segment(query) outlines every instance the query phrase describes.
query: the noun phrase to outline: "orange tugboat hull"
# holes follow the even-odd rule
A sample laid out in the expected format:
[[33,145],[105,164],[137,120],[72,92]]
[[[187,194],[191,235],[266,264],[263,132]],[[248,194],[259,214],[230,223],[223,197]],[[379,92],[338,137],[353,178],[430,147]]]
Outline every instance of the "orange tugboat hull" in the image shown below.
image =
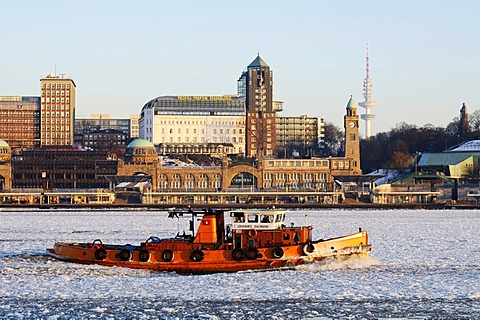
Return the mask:
[[83,243],[61,242],[56,243],[53,248],[47,250],[48,254],[58,259],[71,262],[86,264],[93,264],[159,271],[193,274],[199,274],[287,268],[306,263],[310,263],[332,257],[347,257],[353,255],[368,255],[372,248],[368,243],[368,235],[365,230],[360,232],[345,236],[325,240],[311,241],[303,243],[270,247],[259,247],[248,249],[236,250],[231,247],[221,248],[204,248],[197,244],[184,242],[174,245],[170,244],[170,249],[166,249],[162,242],[155,244],[144,243],[139,246],[122,245],[113,245],[98,243]]

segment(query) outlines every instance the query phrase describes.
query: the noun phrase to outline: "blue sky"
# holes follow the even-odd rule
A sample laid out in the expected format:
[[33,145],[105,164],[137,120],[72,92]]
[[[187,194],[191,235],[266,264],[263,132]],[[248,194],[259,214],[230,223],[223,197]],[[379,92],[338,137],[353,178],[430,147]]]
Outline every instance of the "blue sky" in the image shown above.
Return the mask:
[[0,95],[39,95],[39,78],[55,71],[73,78],[77,85],[77,115],[88,115],[92,113],[109,113],[114,117],[124,117],[139,112],[147,101],[160,95],[219,95],[236,93],[236,82],[242,71],[256,56],[258,51],[274,72],[274,99],[284,101],[284,111],[280,114],[287,116],[308,114],[342,126],[345,107],[350,95],[358,102],[363,101],[362,85],[365,74],[365,52],[367,42],[370,48],[371,76],[373,80],[373,98],[379,105],[372,111],[377,115],[372,124],[372,133],[387,131],[401,122],[418,125],[430,123],[436,126],[446,126],[459,112],[462,102],[466,102],[470,113],[480,108],[480,34],[480,1],[249,1],[117,1],[113,0],[41,1],[0,1],[0,25],[2,45],[0,52]]

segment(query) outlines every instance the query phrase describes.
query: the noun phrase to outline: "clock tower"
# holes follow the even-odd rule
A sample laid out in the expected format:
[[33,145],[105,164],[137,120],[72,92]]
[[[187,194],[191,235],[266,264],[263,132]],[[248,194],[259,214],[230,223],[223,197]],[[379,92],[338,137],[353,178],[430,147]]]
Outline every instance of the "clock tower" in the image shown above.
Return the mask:
[[357,112],[357,107],[356,103],[351,96],[347,104],[346,110],[346,114],[344,117],[345,139],[345,158],[351,159],[350,167],[352,174],[361,174],[360,161],[360,148],[359,125],[359,116]]

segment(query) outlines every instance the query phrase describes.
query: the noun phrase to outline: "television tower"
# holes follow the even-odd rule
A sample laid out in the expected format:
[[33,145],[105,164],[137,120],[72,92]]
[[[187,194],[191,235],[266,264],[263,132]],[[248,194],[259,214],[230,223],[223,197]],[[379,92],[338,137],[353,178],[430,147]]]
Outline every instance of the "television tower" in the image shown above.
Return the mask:
[[371,100],[372,92],[372,81],[370,77],[369,58],[368,44],[367,43],[366,60],[366,77],[363,83],[363,93],[365,101],[359,103],[359,106],[365,109],[365,114],[361,115],[361,119],[365,121],[365,137],[368,138],[371,136],[371,122],[375,117],[375,115],[371,113],[371,109],[377,105],[377,103]]

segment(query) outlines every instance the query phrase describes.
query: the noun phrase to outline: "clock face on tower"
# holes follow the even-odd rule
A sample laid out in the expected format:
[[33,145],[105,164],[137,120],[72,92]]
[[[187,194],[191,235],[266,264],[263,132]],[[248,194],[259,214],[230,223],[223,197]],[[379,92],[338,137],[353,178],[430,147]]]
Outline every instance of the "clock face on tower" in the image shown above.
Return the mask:
[[350,128],[354,128],[355,126],[355,122],[350,122],[349,125]]

